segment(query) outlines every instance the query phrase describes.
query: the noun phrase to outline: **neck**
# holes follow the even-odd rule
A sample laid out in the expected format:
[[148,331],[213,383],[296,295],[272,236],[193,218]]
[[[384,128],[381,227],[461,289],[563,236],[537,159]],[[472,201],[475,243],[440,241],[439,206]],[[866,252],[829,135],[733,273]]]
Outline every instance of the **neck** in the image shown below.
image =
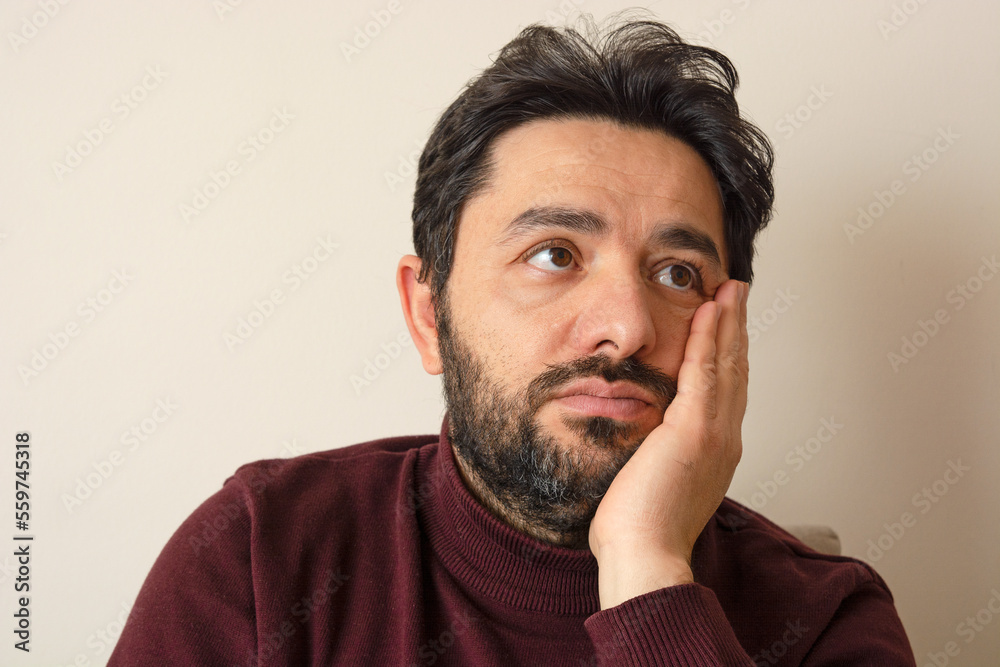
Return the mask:
[[500,520],[523,534],[553,546],[576,549],[589,549],[589,529],[576,532],[559,532],[538,525],[530,521],[510,503],[503,502],[481,479],[453,446],[452,450],[460,476],[471,494],[489,511]]

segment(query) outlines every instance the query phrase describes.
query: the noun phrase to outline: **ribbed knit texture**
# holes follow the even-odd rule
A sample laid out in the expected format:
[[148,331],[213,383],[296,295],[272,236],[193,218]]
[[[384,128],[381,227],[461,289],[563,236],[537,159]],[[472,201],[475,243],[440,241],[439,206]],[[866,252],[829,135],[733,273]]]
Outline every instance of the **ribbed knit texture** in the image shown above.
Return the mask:
[[390,438],[288,459],[260,461],[243,466],[181,525],[162,551],[144,583],[109,665],[602,665],[914,665],[913,657],[886,585],[869,566],[850,558],[817,554],[762,517],[727,499],[705,528],[692,555],[696,583],[652,591],[606,610],[600,610],[597,561],[589,551],[550,547],[507,526],[477,502],[462,483],[448,439],[446,418],[438,435]]

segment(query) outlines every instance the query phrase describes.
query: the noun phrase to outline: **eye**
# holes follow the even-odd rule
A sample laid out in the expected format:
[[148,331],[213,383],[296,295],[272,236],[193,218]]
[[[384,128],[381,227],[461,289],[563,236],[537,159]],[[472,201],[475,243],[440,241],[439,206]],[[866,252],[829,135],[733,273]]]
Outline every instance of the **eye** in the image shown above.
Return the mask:
[[658,280],[663,284],[681,291],[687,291],[697,289],[700,283],[700,277],[696,270],[684,264],[674,264],[668,266],[658,274]]
[[557,245],[545,245],[531,250],[526,255],[526,261],[536,267],[544,270],[557,271],[561,271],[571,266],[574,260],[572,252],[568,248]]

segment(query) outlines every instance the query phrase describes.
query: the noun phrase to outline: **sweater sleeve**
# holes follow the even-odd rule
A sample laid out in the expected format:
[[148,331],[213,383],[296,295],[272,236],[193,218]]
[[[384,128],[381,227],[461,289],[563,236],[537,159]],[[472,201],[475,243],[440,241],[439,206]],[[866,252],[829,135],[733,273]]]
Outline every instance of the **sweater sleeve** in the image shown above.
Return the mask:
[[915,667],[915,657],[889,591],[880,578],[862,585],[842,601],[830,623],[820,635],[801,664],[811,667],[839,665],[883,665],[895,667]]
[[[598,664],[607,666],[644,665],[721,666],[742,665],[753,667],[758,664],[741,647],[713,591],[698,584],[687,584],[653,591],[592,615],[584,624],[595,646]],[[895,667],[916,667],[913,653],[889,592],[879,578],[860,585],[844,599],[801,661],[795,659],[793,663],[809,667],[826,667],[856,665],[883,665]],[[768,665],[780,661],[775,656],[763,656]]]
[[230,478],[222,489],[202,503],[183,523],[168,541],[148,574],[108,663],[109,667],[161,664],[179,665],[242,664],[257,653],[255,606],[251,576],[250,525],[246,488],[236,478]]
[[713,591],[697,583],[664,588],[630,599],[617,606],[593,614],[584,623],[596,650],[596,664],[607,666],[646,665],[717,666],[741,666],[754,667],[754,663],[740,645]]

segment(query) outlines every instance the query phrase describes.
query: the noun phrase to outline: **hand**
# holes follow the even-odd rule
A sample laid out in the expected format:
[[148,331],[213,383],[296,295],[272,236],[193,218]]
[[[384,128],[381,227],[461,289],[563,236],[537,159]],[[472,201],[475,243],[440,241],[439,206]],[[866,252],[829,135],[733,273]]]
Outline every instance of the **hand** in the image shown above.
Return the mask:
[[664,414],[663,422],[652,431],[615,478],[601,502],[589,530],[589,545],[599,564],[599,586],[602,610],[656,589],[694,581],[690,565],[694,543],[725,496],[742,453],[741,427],[747,400],[748,370],[746,312],[748,285],[731,278],[717,290],[714,300],[704,303],[695,311],[678,377],[678,392]]

